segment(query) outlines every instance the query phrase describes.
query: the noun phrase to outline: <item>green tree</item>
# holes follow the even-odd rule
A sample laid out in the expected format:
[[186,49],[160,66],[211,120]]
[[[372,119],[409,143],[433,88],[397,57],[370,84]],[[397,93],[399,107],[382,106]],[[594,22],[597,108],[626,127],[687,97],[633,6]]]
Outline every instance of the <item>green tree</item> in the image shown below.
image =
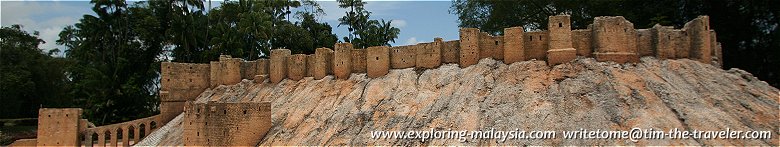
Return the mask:
[[[335,44],[338,40],[336,35],[332,33],[332,28],[329,24],[317,22],[315,18],[318,13],[313,13],[309,12],[307,13],[300,13],[298,14],[301,18],[300,26],[307,31],[313,40],[313,47],[315,48],[324,47],[333,48]],[[313,53],[314,49],[310,49],[311,52],[303,52],[309,54]]]
[[221,7],[211,10],[208,15],[211,24],[209,25],[210,41],[210,49],[205,54],[212,60],[216,59],[220,54],[229,55],[236,57],[240,57],[249,60],[257,59],[263,55],[267,55],[270,51],[270,42],[273,26],[271,16],[267,11],[264,1],[249,1],[241,0],[239,1],[227,1],[222,3]]
[[344,37],[344,41],[352,43],[357,48],[366,48],[372,46],[390,45],[390,42],[394,42],[401,30],[390,25],[391,21],[380,20],[382,21],[374,20],[370,20],[370,16],[371,12],[367,11],[363,7],[366,3],[361,0],[338,0],[340,8],[349,8],[350,10],[342,18],[338,18],[340,22],[339,26],[344,25],[348,26],[350,33],[350,37]]
[[68,99],[67,92],[69,87],[64,69],[68,64],[67,60],[59,57],[52,57],[57,51],[56,49],[49,53],[45,53],[38,46],[45,42],[38,37],[38,31],[31,34],[22,30],[21,25],[11,25],[13,26],[0,28],[0,72],[0,100],[5,105],[0,111],[0,118],[37,117],[37,108],[44,107],[68,107],[72,106],[71,100]]
[[159,62],[157,58],[162,50],[163,39],[154,34],[159,32],[159,23],[151,18],[149,11],[139,8],[144,6],[139,4],[129,8],[124,1],[91,1],[94,5],[93,10],[97,16],[86,15],[72,27],[68,27],[60,33],[60,38],[56,43],[70,48],[66,49],[66,58],[75,62],[67,70],[69,79],[71,79],[72,89],[69,94],[72,95],[78,105],[85,109],[85,114],[87,118],[98,124],[105,124],[125,121],[154,114],[158,100],[157,95],[156,79],[159,75]]
[[571,15],[572,27],[582,29],[592,22],[595,16],[623,16],[634,24],[636,28],[649,28],[656,24],[671,26],[681,28],[684,24],[700,15],[709,15],[711,28],[717,32],[718,41],[722,43],[724,62],[724,68],[739,68],[747,71],[776,87],[780,87],[780,66],[766,66],[770,65],[780,65],[780,16],[780,3],[769,0],[741,1],[713,0],[708,1],[696,0],[671,0],[649,1],[621,0],[608,1],[594,0],[556,0],[546,1],[524,0],[511,1],[493,0],[480,0],[476,1],[464,0],[457,0],[452,3],[450,12],[458,15],[459,26],[478,28],[486,32],[494,34],[501,34],[504,27],[523,26],[529,30],[538,29],[546,29],[547,17],[551,15],[562,14]]

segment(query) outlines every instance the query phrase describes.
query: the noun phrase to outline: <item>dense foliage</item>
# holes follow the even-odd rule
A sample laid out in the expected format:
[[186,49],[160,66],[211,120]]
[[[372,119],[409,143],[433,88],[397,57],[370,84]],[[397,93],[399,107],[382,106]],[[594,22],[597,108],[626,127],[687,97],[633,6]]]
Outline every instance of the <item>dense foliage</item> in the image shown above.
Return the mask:
[[0,28],[0,72],[0,100],[4,106],[0,111],[0,118],[8,118],[29,117],[36,116],[38,107],[66,107],[71,105],[71,100],[67,99],[69,87],[68,87],[63,65],[70,65],[67,61],[62,58],[49,56],[55,54],[57,50],[49,53],[45,53],[37,46],[44,42],[38,38],[38,31],[31,34],[22,30],[22,26],[17,25]]
[[379,20],[371,20],[370,17],[371,12],[364,9],[365,2],[361,0],[338,0],[339,4],[339,7],[349,9],[343,17],[339,18],[340,24],[338,25],[344,25],[348,26],[348,31],[350,32],[350,36],[343,38],[344,42],[351,42],[355,48],[365,48],[373,46],[390,46],[390,42],[394,42],[400,32],[400,29],[391,26],[391,21]]
[[[85,15],[75,24],[66,27],[60,32],[57,44],[65,47],[63,57],[51,56],[60,50],[55,48],[52,53],[45,53],[37,46],[44,42],[37,36],[37,32],[31,34],[21,30],[21,26],[3,27],[0,31],[0,80],[0,94],[3,102],[9,105],[1,109],[0,118],[36,117],[39,107],[84,107],[85,117],[98,125],[120,122],[157,114],[160,62],[167,61],[204,63],[215,60],[221,55],[229,55],[247,60],[253,60],[266,57],[271,49],[280,48],[290,49],[295,53],[313,54],[316,47],[332,47],[338,40],[330,25],[318,21],[317,17],[323,16],[324,12],[315,1],[305,0],[300,1],[284,0],[252,1],[246,0],[221,2],[221,6],[214,8],[207,7],[202,0],[143,1],[130,4],[124,1],[92,0],[94,15]],[[372,44],[385,44],[397,37],[397,28],[395,35],[381,43],[376,42]]]
[[769,0],[748,0],[738,1],[716,0],[666,0],[652,1],[630,0],[553,0],[549,1],[527,0],[506,1],[500,0],[482,0],[478,1],[456,0],[451,7],[451,12],[459,16],[459,26],[479,28],[493,34],[501,34],[504,27],[523,26],[529,30],[538,29],[546,29],[547,17],[552,15],[563,14],[571,15],[572,27],[578,29],[586,28],[596,16],[623,16],[634,24],[636,28],[649,28],[656,24],[671,26],[681,28],[684,24],[700,15],[710,15],[710,25],[717,33],[718,41],[722,43],[724,62],[724,68],[738,68],[746,70],[763,80],[776,87],[780,87],[780,34],[780,2]]

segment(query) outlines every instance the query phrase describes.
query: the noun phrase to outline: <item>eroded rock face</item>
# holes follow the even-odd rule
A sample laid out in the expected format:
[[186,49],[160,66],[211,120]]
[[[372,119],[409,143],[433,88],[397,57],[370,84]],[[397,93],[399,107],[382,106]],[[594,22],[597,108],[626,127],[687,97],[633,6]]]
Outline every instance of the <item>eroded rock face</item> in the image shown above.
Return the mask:
[[[309,77],[297,81],[285,80],[276,85],[268,82],[259,84],[246,80],[236,85],[218,87],[200,94],[198,101],[272,101],[272,127],[260,145],[499,145],[771,145],[777,145],[780,91],[746,72],[738,69],[725,70],[691,60],[657,60],[651,57],[645,57],[640,64],[618,64],[611,62],[597,62],[591,58],[581,58],[572,62],[550,67],[543,61],[525,61],[507,65],[491,59],[483,59],[478,64],[462,69],[455,64],[447,64],[435,69],[416,71],[411,68],[390,71],[386,76],[370,79],[364,74],[354,74],[347,80],[336,80],[330,75],[319,81]],[[592,130],[630,130],[635,127],[646,129],[652,128],[666,131],[670,129],[718,131],[727,129],[745,131],[772,131],[772,139],[763,140],[749,139],[685,139],[641,140],[634,142],[624,139],[563,139],[563,131],[575,131],[581,128]],[[468,139],[464,142],[453,139],[438,139],[422,141],[418,139],[371,139],[371,131],[405,131],[409,130],[426,131],[432,128],[439,130],[488,130],[492,128],[505,131],[520,130],[543,130],[558,131],[555,139],[526,139],[499,141],[495,139]]]

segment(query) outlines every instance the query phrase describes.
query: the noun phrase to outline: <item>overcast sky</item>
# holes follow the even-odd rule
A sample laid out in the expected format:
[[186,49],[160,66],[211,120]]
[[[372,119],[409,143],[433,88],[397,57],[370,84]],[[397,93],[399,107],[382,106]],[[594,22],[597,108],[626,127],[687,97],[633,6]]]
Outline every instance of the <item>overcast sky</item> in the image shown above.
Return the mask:
[[[392,25],[401,29],[401,31],[393,46],[413,44],[420,42],[431,42],[434,37],[443,37],[445,41],[458,39],[457,16],[448,12],[452,1],[367,1],[365,8],[372,12],[371,19],[379,19],[392,20]],[[40,32],[40,37],[46,42],[40,47],[46,50],[57,48],[64,49],[64,47],[56,45],[54,41],[58,39],[58,33],[66,26],[74,24],[85,15],[94,15],[91,9],[92,5],[87,1],[3,1],[0,1],[0,24],[3,26],[9,26],[13,24],[21,24],[28,32],[36,31]],[[338,7],[338,3],[334,1],[318,1],[327,14],[320,19],[330,24],[340,39],[344,36],[349,35],[345,26],[338,27],[338,19],[344,15],[346,10]],[[212,7],[218,7],[218,2],[214,1]]]

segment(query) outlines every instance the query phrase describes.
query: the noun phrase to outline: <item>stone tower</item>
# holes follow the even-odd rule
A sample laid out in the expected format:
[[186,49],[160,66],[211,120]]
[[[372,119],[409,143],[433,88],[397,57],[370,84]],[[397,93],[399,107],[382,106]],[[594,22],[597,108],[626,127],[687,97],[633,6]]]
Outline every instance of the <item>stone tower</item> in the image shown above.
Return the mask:
[[549,16],[548,25],[548,33],[549,43],[547,51],[547,60],[549,65],[554,65],[571,61],[575,59],[577,51],[572,46],[570,15],[558,15],[556,16]]
[[628,21],[622,16],[604,16],[600,17],[596,17],[594,21],[592,31],[594,46],[594,55],[597,61],[613,61],[619,63],[633,62],[634,63],[639,62],[638,50],[636,44],[637,34],[632,23]]

